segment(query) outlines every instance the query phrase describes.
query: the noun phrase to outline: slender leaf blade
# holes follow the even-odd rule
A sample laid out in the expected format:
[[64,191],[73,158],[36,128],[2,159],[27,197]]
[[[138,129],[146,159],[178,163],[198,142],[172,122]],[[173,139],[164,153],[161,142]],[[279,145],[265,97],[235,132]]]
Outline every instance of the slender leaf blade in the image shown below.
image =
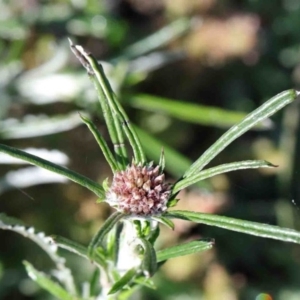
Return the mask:
[[243,169],[247,169],[266,168],[276,167],[276,166],[266,161],[262,160],[246,160],[248,161],[243,161],[225,164],[210,168],[190,176],[182,179],[175,183],[173,188],[172,193],[176,194],[176,193],[185,188],[202,180],[221,174],[229,172]]
[[34,165],[48,170],[55,173],[59,174],[80,185],[85,187],[95,193],[99,198],[104,198],[105,194],[104,190],[101,185],[82,175],[76,172],[41,158],[18,149],[1,144],[0,145],[0,152],[7,154],[13,157],[21,159],[29,163]]
[[215,157],[225,148],[236,139],[255,125],[270,116],[274,114],[279,110],[296,99],[298,95],[298,92],[292,89],[283,92],[275,96],[266,102],[258,108],[246,116],[241,122],[237,124],[232,127],[217,140],[212,146],[208,148],[200,158],[195,161],[189,169],[185,172],[184,177],[187,177],[196,173],[200,171]]
[[154,249],[152,244],[147,240],[142,238],[139,239],[139,240],[144,250],[144,254],[142,264],[142,268],[143,272],[147,278],[153,276],[157,269],[157,262],[155,249]]
[[[196,104],[178,100],[165,98],[147,94],[139,94],[125,97],[126,102],[132,106],[137,108],[155,112],[163,113],[183,121],[201,125],[218,127],[223,128],[228,128],[239,122],[247,115],[246,113],[227,110],[216,107]],[[266,120],[265,122],[257,124],[253,129],[269,129],[271,125],[271,120]]]
[[22,221],[12,217],[10,217],[3,213],[0,213],[0,229],[13,231],[31,240],[44,250],[51,259],[56,265],[56,273],[59,279],[70,293],[74,294],[76,293],[76,289],[73,277],[70,269],[65,266],[65,259],[57,254],[57,246],[53,244],[51,237],[47,236],[42,232],[38,232],[35,228],[26,226]]
[[[70,45],[73,52],[87,70],[89,75],[91,79],[94,83],[98,91],[99,95],[100,102],[108,106],[108,110],[113,115],[109,117],[113,117],[113,121],[115,121],[114,116],[119,120],[118,125],[122,125],[123,130],[126,135],[131,146],[133,150],[136,163],[145,163],[145,156],[139,140],[132,126],[126,113],[123,108],[117,100],[115,95],[105,74],[102,65],[98,63],[94,56],[90,52],[86,52],[81,46],[75,45],[70,41]],[[125,151],[124,143],[120,144]],[[116,132],[119,132],[118,127]]]
[[63,237],[54,235],[52,236],[53,240],[53,244],[54,243],[59,247],[63,249],[65,249],[78,255],[83,257],[87,257],[87,248],[84,246],[78,243]]
[[143,55],[164,45],[176,38],[180,36],[189,29],[191,25],[191,21],[185,18],[181,18],[169,24],[161,29],[141,40],[131,45],[124,50],[122,56],[117,58],[119,60],[126,60]]
[[90,297],[95,296],[96,296],[97,292],[97,291],[99,288],[99,283],[101,282],[100,277],[100,272],[99,268],[96,268],[92,276],[90,282],[89,280],[90,286]]
[[290,242],[300,244],[300,232],[292,229],[279,227],[279,226],[272,225],[249,221],[242,220],[229,217],[203,213],[186,211],[171,211],[163,216],[165,217],[176,218],[180,219],[222,228],[229,230],[243,233],[256,236],[278,240],[286,242]]
[[84,55],[87,55],[84,49],[80,46],[76,45],[69,39],[71,49],[74,54],[87,71],[90,78],[96,90],[101,107],[104,118],[108,129],[111,140],[114,146],[114,148],[119,168],[124,169],[127,163],[128,157],[124,142],[124,138],[119,119],[114,116],[112,111],[109,106],[104,92],[100,83],[95,76],[95,74],[89,62]]
[[[55,243],[59,248],[67,250],[89,260],[88,252],[88,248],[78,243],[63,237],[57,236],[52,236],[53,241],[54,245]],[[102,257],[97,251],[94,256],[94,262],[105,268],[107,267],[107,264],[104,257]]]
[[93,135],[97,142],[106,160],[110,166],[113,173],[117,170],[117,165],[115,161],[114,157],[108,146],[106,142],[99,131],[98,130],[95,124],[89,119],[88,118],[81,115],[80,116],[83,121],[87,126]]
[[147,287],[151,289],[156,289],[156,287],[154,283],[151,278],[146,278],[143,276],[140,276],[136,277],[134,281],[139,285]]
[[110,295],[116,293],[120,291],[133,280],[137,273],[137,271],[135,268],[131,268],[133,269],[128,270],[118,281],[114,283],[111,289],[109,290],[108,295]]
[[133,150],[136,162],[137,163],[142,162],[140,163],[145,163],[145,156],[138,137],[135,132],[133,127],[125,111],[116,98],[107,78],[106,77],[102,65],[97,63],[96,59],[90,54],[86,54],[85,51],[83,54],[90,65],[94,73],[96,78],[100,84],[102,89],[104,93],[109,106],[111,110],[120,121],[123,127],[123,129]]
[[110,216],[105,222],[98,232],[97,233],[93,238],[88,247],[88,256],[92,259],[94,259],[95,254],[95,250],[103,241],[108,232],[113,228],[116,223],[124,217],[124,214],[119,212],[116,212]]
[[158,217],[153,216],[152,219],[155,220],[168,227],[169,229],[174,230],[174,223],[169,219],[162,216],[158,216]]
[[37,232],[35,228],[26,226],[22,221],[12,217],[10,217],[3,213],[0,213],[0,229],[13,231],[33,241],[45,251],[56,265],[63,265],[63,258],[57,255],[57,248],[52,243],[51,238],[47,236],[42,232]]
[[193,241],[175,246],[171,247],[161,250],[157,251],[156,256],[157,254],[157,262],[162,262],[168,259],[191,254],[208,250],[212,248],[214,244],[214,240],[207,241],[201,240],[195,240],[197,241]]
[[28,262],[24,261],[24,264],[27,272],[30,278],[34,281],[40,286],[59,299],[64,300],[70,300],[79,299],[78,297],[74,297],[74,295],[69,294],[66,290],[43,273],[39,271],[38,271]]
[[160,157],[159,162],[160,163],[158,163],[162,172],[164,171],[165,167],[165,160],[164,149],[162,148]]
[[[22,150],[26,152],[48,160],[49,160],[54,163],[61,165],[66,165],[69,163],[69,159],[67,155],[64,153],[58,150],[54,149],[48,150],[49,149],[33,148],[27,148]],[[14,158],[3,153],[0,153],[0,164],[14,164],[21,165],[26,164],[28,163],[24,161],[19,159]]]

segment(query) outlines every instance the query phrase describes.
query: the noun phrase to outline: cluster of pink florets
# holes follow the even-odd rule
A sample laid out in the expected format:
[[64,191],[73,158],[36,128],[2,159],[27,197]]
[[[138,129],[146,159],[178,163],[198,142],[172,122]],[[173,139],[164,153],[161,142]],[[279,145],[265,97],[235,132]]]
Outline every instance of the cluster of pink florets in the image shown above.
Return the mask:
[[171,191],[170,184],[165,183],[165,175],[160,172],[159,166],[153,167],[152,165],[144,166],[132,164],[123,171],[116,172],[113,178],[112,184],[106,196],[106,201],[120,211],[124,213],[140,216],[147,216],[160,214],[167,210],[167,204]]

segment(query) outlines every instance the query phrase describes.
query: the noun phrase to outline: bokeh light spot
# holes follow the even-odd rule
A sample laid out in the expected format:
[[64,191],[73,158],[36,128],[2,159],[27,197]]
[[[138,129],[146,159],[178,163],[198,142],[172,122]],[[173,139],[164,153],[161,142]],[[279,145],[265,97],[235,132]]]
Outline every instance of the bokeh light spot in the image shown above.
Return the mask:
[[272,296],[268,294],[264,293],[262,293],[258,295],[255,299],[256,300],[273,300]]

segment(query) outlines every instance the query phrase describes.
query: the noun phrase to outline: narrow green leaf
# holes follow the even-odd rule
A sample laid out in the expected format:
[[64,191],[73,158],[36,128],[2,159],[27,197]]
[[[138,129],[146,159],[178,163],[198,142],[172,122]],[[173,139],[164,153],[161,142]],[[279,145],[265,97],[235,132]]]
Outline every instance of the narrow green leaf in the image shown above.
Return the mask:
[[165,215],[166,217],[187,220],[198,223],[203,224],[219,227],[230,230],[243,233],[261,237],[269,238],[282,241],[295,243],[300,244],[300,232],[291,229],[279,227],[277,226],[248,221],[222,216],[217,215],[194,212],[186,211],[171,211]]
[[169,219],[162,216],[158,216],[158,217],[153,216],[152,219],[157,221],[161,223],[166,226],[172,230],[174,230],[174,223]]
[[185,18],[181,18],[171,23],[159,30],[147,37],[131,45],[124,50],[122,56],[117,59],[120,60],[126,60],[143,55],[149,52],[166,44],[176,38],[180,36],[190,28],[191,24],[191,20]]
[[[135,129],[138,134],[146,153],[147,157],[154,161],[158,163],[158,159],[162,146],[164,151],[166,166],[165,164],[165,169],[171,174],[176,177],[182,176],[187,168],[189,168],[192,163],[193,162],[163,142],[155,138],[139,127],[135,126]],[[199,185],[204,188],[209,188],[209,182],[200,182]]]
[[118,170],[117,165],[115,161],[114,157],[108,146],[106,142],[99,131],[94,123],[86,117],[85,117],[81,115],[80,116],[83,121],[87,126],[90,130],[94,136],[106,160],[110,166],[113,173],[117,170]]
[[276,166],[266,161],[260,160],[246,160],[248,161],[243,161],[225,164],[210,168],[182,179],[179,181],[175,183],[173,188],[172,193],[176,194],[176,193],[185,188],[200,181],[214,176],[220,174],[243,169],[247,169],[266,168],[276,167]]
[[108,232],[106,240],[106,253],[108,258],[116,264],[117,264],[121,237],[123,228],[123,224],[121,223],[119,223],[115,226]]
[[124,169],[128,163],[128,156],[125,144],[124,136],[122,130],[122,125],[117,117],[113,113],[108,104],[106,100],[106,97],[103,91],[101,86],[98,81],[94,76],[89,76],[93,83],[97,92],[99,101],[102,109],[103,114],[109,133],[112,142],[114,147],[114,151],[116,154],[116,158],[120,169]]
[[112,142],[114,147],[114,152],[116,153],[116,157],[118,164],[119,168],[124,169],[128,163],[128,156],[125,144],[124,136],[122,130],[122,125],[119,119],[115,115],[110,108],[103,90],[100,84],[97,79],[94,75],[90,75],[90,78],[94,85],[97,92],[99,101],[102,109],[103,114],[109,133]]
[[157,262],[155,249],[154,249],[152,244],[147,240],[142,238],[139,239],[139,240],[144,250],[142,265],[142,268],[143,272],[147,278],[153,276],[157,269]]
[[[169,99],[146,94],[139,94],[125,97],[126,102],[132,106],[141,109],[156,112],[167,114],[180,120],[191,123],[222,128],[227,128],[241,121],[246,115],[246,113],[227,110],[211,106],[200,105],[174,99]],[[257,124],[253,129],[269,129],[272,121],[268,120],[266,122]]]
[[173,197],[173,194],[172,196],[168,201],[167,206],[168,208],[176,206],[179,200],[179,199]]
[[103,198],[105,197],[105,193],[101,185],[100,185],[88,178],[80,174],[61,166],[55,164],[51,162],[41,158],[25,152],[18,149],[14,148],[1,144],[0,145],[0,152],[7,154],[13,157],[21,159],[29,163],[48,170],[55,173],[59,174],[80,185],[85,187],[95,193],[98,197]]
[[137,273],[137,271],[135,268],[131,268],[133,269],[128,270],[118,281],[114,283],[112,287],[108,293],[108,295],[110,295],[118,292],[121,290],[133,280]]
[[105,178],[102,183],[102,186],[105,192],[108,192],[110,188],[109,179],[110,178]]
[[134,226],[136,233],[138,237],[142,237],[144,235],[144,231],[147,231],[148,234],[148,227],[151,227],[146,223],[148,225],[143,228],[142,229],[141,221],[139,220],[133,220],[132,225]]
[[[69,251],[89,260],[88,253],[88,248],[78,243],[63,237],[57,236],[53,236],[52,235],[53,241],[58,247]],[[107,263],[104,256],[103,258],[98,251],[97,251],[94,256],[94,262],[102,267],[106,269],[107,267]]]
[[99,268],[96,268],[94,272],[93,273],[93,274],[89,283],[90,283],[90,297],[92,296],[96,296],[97,292],[97,291],[99,288],[99,282],[101,282],[100,279],[100,274],[101,276]]
[[184,177],[187,177],[196,173],[200,171],[215,157],[225,148],[236,139],[255,125],[270,116],[274,114],[279,110],[296,99],[299,92],[291,89],[283,92],[275,96],[266,102],[258,108],[249,114],[239,123],[235,125],[219,138],[211,147],[206,150],[202,156],[194,162],[190,168],[185,172]]
[[87,71],[90,78],[93,83],[96,90],[103,114],[109,133],[112,142],[114,146],[114,150],[116,154],[116,158],[119,166],[123,170],[126,166],[128,161],[128,157],[126,149],[124,142],[124,137],[121,129],[121,125],[118,118],[113,115],[112,111],[109,106],[105,95],[100,83],[94,75],[94,71],[87,60],[83,54],[86,54],[84,50],[81,46],[74,45],[72,41],[69,39],[71,49],[74,54]]
[[161,152],[161,153],[159,161],[159,165],[162,172],[164,171],[165,167],[165,159],[164,150],[162,147]]
[[151,289],[156,289],[156,287],[154,283],[150,278],[146,278],[143,276],[139,276],[133,281],[139,285],[147,287]]
[[156,228],[152,229],[150,233],[147,238],[149,242],[150,242],[153,246],[155,242],[159,236],[160,232],[160,228],[158,225]]
[[[113,113],[112,117],[117,117],[122,126],[124,131],[133,150],[136,163],[145,163],[145,156],[139,140],[130,122],[126,113],[120,104],[117,100],[115,95],[105,74],[102,65],[97,62],[97,61],[91,53],[87,53],[81,46],[75,46],[70,40],[70,45],[73,52],[87,70],[90,77],[96,86],[98,93],[102,94],[99,96],[100,102],[105,102],[109,105],[109,110]],[[121,147],[125,149],[123,145]]]
[[0,213],[0,229],[13,231],[33,241],[45,251],[53,261],[57,265],[63,265],[63,258],[57,255],[56,250],[52,243],[51,238],[47,236],[42,232],[37,231],[34,227],[30,227],[25,225],[22,221],[12,217],[10,217],[3,213]]
[[51,279],[43,273],[36,270],[29,262],[25,261],[24,260],[24,264],[27,272],[30,278],[34,281],[40,286],[59,299],[64,300],[69,300],[80,299],[77,297],[75,297],[67,292],[65,289]]
[[214,244],[214,240],[207,241],[201,240],[195,240],[197,241],[193,241],[164,249],[162,250],[157,251],[156,256],[157,254],[157,262],[161,262],[166,260],[169,259],[177,257],[191,254],[208,250],[212,248]]
[[[69,159],[67,155],[63,152],[60,151],[56,149],[51,149],[51,150],[43,148],[35,148],[29,147],[31,148],[26,148],[22,150],[26,152],[48,160],[56,164],[62,165],[66,165],[69,163]],[[27,162],[19,159],[14,158],[3,153],[0,153],[0,164],[10,164],[23,165],[27,165]]]
[[108,232],[113,228],[116,223],[124,217],[124,214],[119,212],[116,212],[110,216],[105,222],[98,232],[97,233],[93,238],[88,247],[88,256],[93,260],[94,260],[95,252],[96,249],[103,241]]
[[47,236],[42,232],[37,231],[34,227],[30,227],[26,226],[23,222],[15,218],[10,217],[4,214],[5,213],[0,213],[0,229],[13,231],[31,240],[44,250],[51,259],[56,265],[56,270],[55,270],[58,275],[58,277],[65,287],[70,293],[74,294],[76,293],[76,289],[71,271],[65,266],[65,262],[64,258],[58,255],[57,250],[57,246],[53,244],[51,237]]
[[2,213],[0,213],[0,228],[5,230],[6,229],[10,229],[10,227],[13,228],[15,226],[20,226],[24,227],[24,230],[26,230],[26,225],[20,220],[16,218],[7,216],[6,214]]
[[105,96],[109,106],[112,111],[120,121],[123,127],[123,129],[133,150],[136,163],[145,163],[146,159],[142,148],[140,142],[128,117],[126,113],[120,104],[117,100],[114,94],[107,78],[105,75],[102,65],[98,64],[97,60],[90,54],[83,53],[93,70],[96,78],[100,84]]

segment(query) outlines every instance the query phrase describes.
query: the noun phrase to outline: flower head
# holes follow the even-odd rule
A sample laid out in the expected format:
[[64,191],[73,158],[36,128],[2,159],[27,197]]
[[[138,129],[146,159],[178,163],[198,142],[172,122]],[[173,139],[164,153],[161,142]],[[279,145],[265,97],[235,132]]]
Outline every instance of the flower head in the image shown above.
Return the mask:
[[160,172],[159,166],[154,167],[150,164],[146,166],[132,164],[123,171],[116,172],[113,178],[112,184],[106,195],[106,201],[123,213],[141,216],[147,216],[160,214],[167,210],[167,204],[171,191],[171,185],[165,182],[165,175]]

